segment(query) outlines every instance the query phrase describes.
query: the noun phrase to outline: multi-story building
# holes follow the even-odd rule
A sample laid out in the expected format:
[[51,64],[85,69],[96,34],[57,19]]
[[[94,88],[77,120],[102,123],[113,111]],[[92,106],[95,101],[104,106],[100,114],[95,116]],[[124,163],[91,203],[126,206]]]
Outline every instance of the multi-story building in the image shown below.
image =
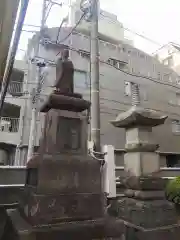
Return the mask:
[[[146,108],[152,109],[169,117],[165,125],[156,128],[153,133],[154,137],[160,145],[160,152],[163,157],[162,164],[165,165],[167,159],[167,163],[176,164],[180,157],[180,115],[179,111],[180,103],[180,76],[167,66],[162,64],[158,60],[135,48],[124,39],[122,33],[120,37],[113,33],[111,34],[100,32],[98,37],[99,39],[100,65],[100,95],[101,135],[101,143],[114,145],[118,149],[123,149],[125,144],[125,134],[124,130],[117,130],[109,123],[121,112],[125,111],[130,108],[132,96],[131,86],[132,82],[138,84],[140,93],[140,104]],[[46,40],[41,42],[40,51],[41,58],[50,63],[54,63],[58,58],[57,54],[64,48],[71,48],[70,57],[74,64],[75,70],[74,79],[75,91],[83,94],[86,99],[91,99],[91,93],[90,88],[91,84],[90,75],[90,46],[89,31],[87,27],[86,31],[80,26],[75,30],[73,30],[71,35],[67,38],[73,27],[62,27],[57,45],[56,43],[58,28],[48,29],[46,33]],[[24,165],[26,161],[31,120],[31,99],[30,94],[37,83],[35,72],[35,67],[29,59],[34,56],[34,50],[38,43],[36,34],[29,43],[27,54],[27,63],[28,75],[25,79],[23,92],[25,92],[26,99],[21,106],[20,117],[20,124],[18,147],[16,153],[16,164]],[[44,101],[47,95],[52,89],[53,84],[55,80],[55,64],[52,64],[47,67],[49,71],[44,71],[44,82],[39,103],[40,104]],[[40,115],[37,122],[36,141],[36,146],[38,146],[41,133],[41,125],[43,117]],[[111,24],[115,24],[113,20]]]
[[180,45],[176,43],[171,42],[167,44],[158,49],[153,55],[162,63],[170,68],[172,68],[176,73],[180,75]]
[[4,105],[2,115],[0,122],[0,164],[5,164],[9,165],[13,164],[14,160],[17,143],[19,142],[20,133],[19,131],[20,115],[21,109],[24,103],[24,98],[25,96],[23,90],[23,82],[25,78],[26,73],[25,70],[26,67],[24,61],[16,61],[15,64],[12,74],[11,79],[10,85],[9,85]]

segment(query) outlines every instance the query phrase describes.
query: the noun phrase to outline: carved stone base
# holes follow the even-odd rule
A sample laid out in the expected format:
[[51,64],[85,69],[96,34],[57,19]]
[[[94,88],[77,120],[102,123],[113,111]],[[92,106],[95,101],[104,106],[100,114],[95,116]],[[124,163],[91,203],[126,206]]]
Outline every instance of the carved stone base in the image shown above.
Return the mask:
[[21,209],[22,213],[27,220],[29,222],[33,225],[42,224],[48,224],[65,222],[70,221],[90,220],[94,219],[95,220],[104,216],[104,208],[103,203],[104,195],[98,194],[76,194],[59,194],[57,195],[53,194],[43,195],[33,194],[29,196],[27,201],[25,205],[24,204],[24,209]]
[[25,221],[25,219],[21,217],[20,213],[17,210],[7,211],[13,227],[13,234],[11,234],[11,238],[5,239],[8,240],[48,240],[52,239],[55,240],[63,239],[70,240],[75,240],[84,239],[88,240],[93,239],[99,239],[111,237],[113,238],[117,236],[119,240],[124,231],[124,225],[122,221],[109,218],[103,218],[94,220],[84,221],[69,222],[54,224],[40,225],[33,227]]
[[179,240],[180,232],[180,226],[175,225],[173,226],[168,227],[161,229],[157,229],[146,231],[139,231],[136,233],[137,237],[138,240],[144,239],[149,240]]
[[148,230],[137,228],[129,224],[126,224],[125,236],[123,240],[125,239],[128,240],[145,240],[143,239],[150,240],[179,240],[180,228],[180,226],[176,225],[172,225],[167,227],[161,228],[148,229]]

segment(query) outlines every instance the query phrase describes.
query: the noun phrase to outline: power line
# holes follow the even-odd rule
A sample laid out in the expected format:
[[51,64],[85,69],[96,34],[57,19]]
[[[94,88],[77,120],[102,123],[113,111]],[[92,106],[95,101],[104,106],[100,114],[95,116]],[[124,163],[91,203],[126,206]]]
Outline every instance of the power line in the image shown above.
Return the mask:
[[[84,12],[78,21],[75,25],[71,30],[69,34],[65,37],[59,41],[58,40],[58,44],[62,43],[63,42],[70,37],[73,32],[81,22],[85,16],[86,12],[85,14]],[[58,56],[60,52],[56,55],[57,56]]]
[[[158,83],[165,86],[169,86],[180,90],[180,87],[174,85],[169,83],[161,82],[160,83],[159,79],[143,75],[137,75],[124,70],[120,69],[104,60],[100,60],[100,59],[99,57],[99,61],[102,63],[112,67],[119,71],[120,71],[127,75],[133,76],[133,77],[146,79],[156,83]],[[75,52],[80,53],[85,53],[82,50],[73,48],[74,47],[67,46],[68,49]],[[47,58],[42,58],[45,60],[49,61],[54,64],[55,64],[55,61],[53,61]],[[59,55],[60,51],[59,53],[55,56]]]
[[101,62],[110,66],[128,75],[139,78],[147,79],[153,82],[158,83],[162,85],[168,86],[178,89],[180,89],[180,87],[167,83],[158,81],[158,79],[142,75],[138,75],[128,72],[125,71],[116,67],[117,66],[112,65],[109,63],[105,61],[100,60],[100,62]]
[[[142,75],[137,75],[123,70],[118,68],[115,66],[103,60],[101,60],[99,59],[100,62],[110,66],[114,68],[119,71],[123,72],[124,74],[139,78],[147,79],[153,82],[158,83],[162,85],[168,86],[178,89],[180,89],[180,87],[174,85],[169,83],[161,82],[156,78],[154,78]],[[73,48],[68,46],[68,50],[69,49],[76,52],[81,53],[83,53],[83,51]],[[58,52],[57,56],[59,54]]]
[[64,19],[62,20],[60,25],[58,29],[57,40],[56,38],[56,43],[58,43],[58,41],[62,27],[64,23],[65,23],[67,19],[66,18],[62,18]]
[[[117,108],[110,108],[106,106],[105,106],[102,104],[106,104],[106,102],[116,103],[121,104],[127,106],[131,106],[131,103],[129,103],[124,101],[120,101],[112,99],[104,98],[105,97],[100,97],[100,100],[104,100],[100,102],[101,104],[101,110],[103,107],[104,106],[104,108],[116,111],[118,111],[121,109]],[[164,111],[160,109],[153,108],[152,110],[169,114],[169,112],[165,111]],[[23,100],[30,100],[30,95],[28,98],[28,96],[26,97],[21,97],[20,100],[22,99]],[[172,113],[172,115],[176,115],[176,116],[180,117],[180,114],[174,113]],[[8,96],[6,97],[7,99],[12,98],[11,96]],[[41,94],[41,96],[47,96],[47,94]],[[83,95],[91,95],[89,94],[84,94],[83,92]],[[85,88],[78,87],[78,88],[83,89]]]
[[[134,77],[146,79],[156,83],[158,83],[165,86],[169,86],[177,89],[180,89],[180,87],[174,85],[169,83],[161,82],[160,83],[159,79],[143,75],[137,75],[124,70],[120,69],[104,60],[101,60],[99,59],[100,62],[107,65],[112,67],[119,71],[123,72],[124,74],[129,75]],[[83,53],[83,51],[82,50],[73,48],[74,47],[67,46],[68,49],[72,51],[74,51],[78,53]],[[51,63],[55,64],[55,61],[49,60],[51,59],[43,58],[44,59],[51,62]],[[57,56],[60,52],[56,55]]]
[[[122,26],[121,28],[126,30],[144,39],[150,42],[151,42],[156,45],[161,46],[163,45],[147,37],[142,34],[138,33],[135,31],[126,27],[124,27]],[[105,15],[101,12],[100,11],[100,15],[102,15],[104,17],[109,19],[109,22],[114,23],[118,23],[114,21],[107,16]]]

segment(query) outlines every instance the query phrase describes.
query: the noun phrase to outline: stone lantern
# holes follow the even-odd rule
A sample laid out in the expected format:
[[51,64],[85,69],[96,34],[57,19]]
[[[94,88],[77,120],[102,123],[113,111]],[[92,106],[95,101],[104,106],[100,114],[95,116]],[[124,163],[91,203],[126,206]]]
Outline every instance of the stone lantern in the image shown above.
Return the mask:
[[117,116],[116,120],[111,122],[116,128],[125,128],[126,132],[126,143],[125,148],[126,152],[124,156],[124,163],[125,177],[123,181],[126,187],[125,194],[125,198],[119,201],[117,206],[119,218],[124,220],[128,229],[127,234],[127,240],[132,239],[152,239],[152,237],[159,240],[163,240],[168,239],[168,240],[177,239],[177,234],[178,228],[176,224],[176,216],[173,204],[169,203],[165,198],[164,188],[166,180],[159,177],[160,168],[159,163],[159,154],[155,152],[158,148],[158,144],[152,139],[152,128],[163,124],[168,116],[160,116],[154,111],[145,109],[139,106],[132,106],[130,110]]

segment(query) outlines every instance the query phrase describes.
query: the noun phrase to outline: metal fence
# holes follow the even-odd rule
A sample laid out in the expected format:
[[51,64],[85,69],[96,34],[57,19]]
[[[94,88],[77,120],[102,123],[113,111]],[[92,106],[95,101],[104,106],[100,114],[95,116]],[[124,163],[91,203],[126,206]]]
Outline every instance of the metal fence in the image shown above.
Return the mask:
[[5,117],[1,117],[0,120],[0,131],[2,132],[6,132],[13,133],[18,132],[19,128],[19,118],[13,118]]

